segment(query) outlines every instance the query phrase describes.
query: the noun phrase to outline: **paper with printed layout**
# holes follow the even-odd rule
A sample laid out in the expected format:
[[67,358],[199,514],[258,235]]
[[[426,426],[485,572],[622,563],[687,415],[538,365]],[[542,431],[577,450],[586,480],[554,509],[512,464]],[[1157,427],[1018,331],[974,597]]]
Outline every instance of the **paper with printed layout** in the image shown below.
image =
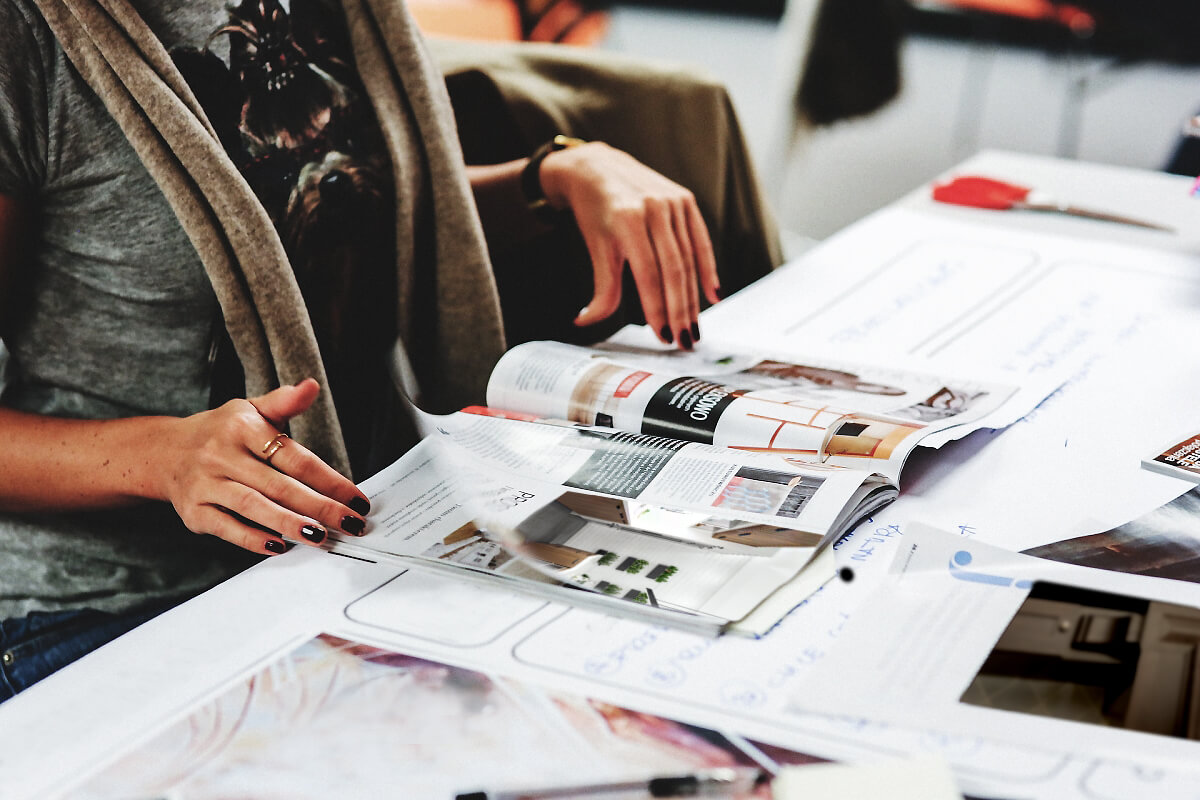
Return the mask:
[[908,454],[927,437],[955,428],[970,432],[1014,396],[1014,387],[869,365],[750,357],[731,353],[674,355],[628,347],[586,348],[536,341],[512,349],[492,371],[487,405],[445,417],[420,415],[427,437],[414,451],[363,485],[375,507],[375,532],[361,540],[342,539],[342,544],[519,582],[577,604],[604,604],[638,616],[665,617],[676,624],[761,634],[833,575],[832,558],[813,560],[834,540],[896,497],[896,480]]
[[[779,464],[763,454],[728,451],[708,445],[592,427],[559,426],[462,413],[438,419],[436,430],[407,455],[361,485],[373,502],[372,532],[361,538],[340,537],[339,546],[343,551],[365,550],[374,556],[414,558],[473,577],[499,578],[572,604],[596,604],[628,614],[715,632],[731,627],[750,633],[762,632],[834,574],[830,559],[806,569],[821,546],[894,498],[895,487],[878,475],[832,467]],[[771,618],[751,617],[753,612],[778,591],[791,598]]]
[[704,313],[705,336],[731,347],[751,348],[769,343],[772,349],[896,364],[937,374],[973,374],[1019,387],[1018,419],[998,420],[987,426],[1001,431],[976,433],[906,467],[904,482],[918,491],[906,492],[885,513],[890,523],[919,519],[946,529],[969,528],[992,543],[1017,551],[1113,528],[1165,504],[1189,487],[1140,466],[1142,459],[1195,422],[1195,399],[1200,393],[1200,372],[1179,358],[1180,344],[1200,337],[1200,275],[1194,250],[1157,250],[1143,240],[1127,243],[1019,230],[926,209],[894,207],[872,216],[810,251],[795,265],[777,271]]
[[907,455],[937,433],[952,430],[957,438],[978,429],[1016,393],[1016,386],[872,364],[813,359],[754,356],[708,347],[691,354],[609,344],[590,349],[552,342],[532,342],[513,348],[497,364],[488,387],[488,407],[553,419],[716,445],[733,450],[765,454],[790,464],[822,464],[880,473],[896,483]]
[[1193,432],[1186,435],[1174,437],[1165,445],[1157,449],[1154,454],[1142,460],[1142,466],[1149,470],[1196,483],[1200,483],[1200,433]]
[[795,710],[867,715],[893,721],[920,719],[924,725],[950,732],[986,731],[991,739],[1055,749],[1067,740],[1077,749],[1164,768],[1195,763],[1200,754],[1200,713],[1192,689],[1200,640],[1200,585],[1061,563],[1009,552],[916,523],[907,527],[888,577],[875,588],[876,595],[849,618],[838,645],[811,676],[821,692],[800,691],[792,698]]

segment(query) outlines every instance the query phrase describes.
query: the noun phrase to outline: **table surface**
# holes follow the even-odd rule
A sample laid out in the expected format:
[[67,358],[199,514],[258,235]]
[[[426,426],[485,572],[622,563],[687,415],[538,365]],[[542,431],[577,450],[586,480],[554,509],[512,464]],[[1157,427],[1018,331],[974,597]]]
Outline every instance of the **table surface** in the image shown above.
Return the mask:
[[[74,778],[106,763],[196,705],[217,695],[234,679],[262,667],[277,656],[323,632],[479,669],[508,669],[518,642],[534,642],[547,651],[572,647],[570,634],[555,626],[565,613],[563,607],[499,593],[495,618],[465,626],[447,639],[447,622],[478,611],[479,604],[430,612],[404,630],[386,630],[374,620],[364,624],[346,613],[347,607],[391,581],[399,570],[394,564],[374,564],[298,547],[286,556],[272,559],[147,624],[58,673],[0,707],[0,798],[48,797],[70,785]],[[1026,233],[1066,234],[1159,252],[1194,257],[1200,271],[1200,199],[1189,198],[1190,181],[1173,176],[991,151],[975,157],[955,171],[998,175],[1119,213],[1154,218],[1179,230],[1175,237],[1048,214],[981,212],[932,204],[925,186],[900,202],[902,207],[947,220],[969,220],[1011,232],[1015,239]],[[689,716],[700,723],[725,724],[829,758],[864,758],[883,749],[884,739],[856,741],[854,736],[779,724],[782,717],[708,706],[699,699],[653,691],[640,696],[612,689],[620,699],[635,702],[650,712]],[[548,668],[538,674],[546,684],[572,691],[610,691],[605,681]],[[722,644],[731,659],[753,658],[757,644],[743,641]],[[728,301],[730,308],[752,320],[754,305],[734,297]],[[454,582],[430,577],[445,592],[456,591]],[[518,609],[509,621],[502,620],[505,602]],[[855,235],[853,227],[838,236],[843,241]],[[890,742],[901,753],[909,748]],[[973,786],[988,786],[982,777]]]

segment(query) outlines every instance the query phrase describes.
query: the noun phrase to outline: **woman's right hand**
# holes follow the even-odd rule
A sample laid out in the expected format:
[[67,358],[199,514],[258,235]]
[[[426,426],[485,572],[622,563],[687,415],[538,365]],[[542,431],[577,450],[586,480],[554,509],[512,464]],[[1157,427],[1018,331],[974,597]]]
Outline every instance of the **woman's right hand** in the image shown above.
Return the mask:
[[[315,380],[308,379],[294,386],[285,386],[250,400],[233,400],[215,409],[170,421],[172,447],[159,449],[158,494],[172,504],[187,528],[197,533],[215,535],[249,550],[272,555],[287,550],[282,538],[319,546],[332,528],[360,536],[366,527],[362,516],[369,511],[369,501],[350,481],[297,442],[281,436],[280,428],[291,418],[308,409],[321,389]],[[272,442],[282,442],[271,456]]]

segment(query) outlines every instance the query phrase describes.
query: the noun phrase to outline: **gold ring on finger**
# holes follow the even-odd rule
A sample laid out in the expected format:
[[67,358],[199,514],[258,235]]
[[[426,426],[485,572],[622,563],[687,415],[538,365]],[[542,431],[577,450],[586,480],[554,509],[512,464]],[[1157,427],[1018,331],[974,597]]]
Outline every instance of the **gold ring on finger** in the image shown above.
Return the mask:
[[269,465],[273,458],[284,445],[286,440],[290,437],[284,433],[280,433],[264,445],[261,451],[264,459]]

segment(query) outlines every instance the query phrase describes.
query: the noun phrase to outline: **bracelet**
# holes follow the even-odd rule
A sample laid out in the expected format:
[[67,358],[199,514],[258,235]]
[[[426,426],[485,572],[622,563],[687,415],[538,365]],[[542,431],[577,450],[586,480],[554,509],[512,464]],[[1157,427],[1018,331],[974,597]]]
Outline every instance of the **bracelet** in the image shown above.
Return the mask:
[[562,215],[562,211],[551,205],[546,197],[540,178],[540,168],[544,159],[551,153],[584,144],[584,140],[560,134],[535,150],[522,170],[520,176],[520,188],[531,213],[541,221],[547,224],[555,224]]

